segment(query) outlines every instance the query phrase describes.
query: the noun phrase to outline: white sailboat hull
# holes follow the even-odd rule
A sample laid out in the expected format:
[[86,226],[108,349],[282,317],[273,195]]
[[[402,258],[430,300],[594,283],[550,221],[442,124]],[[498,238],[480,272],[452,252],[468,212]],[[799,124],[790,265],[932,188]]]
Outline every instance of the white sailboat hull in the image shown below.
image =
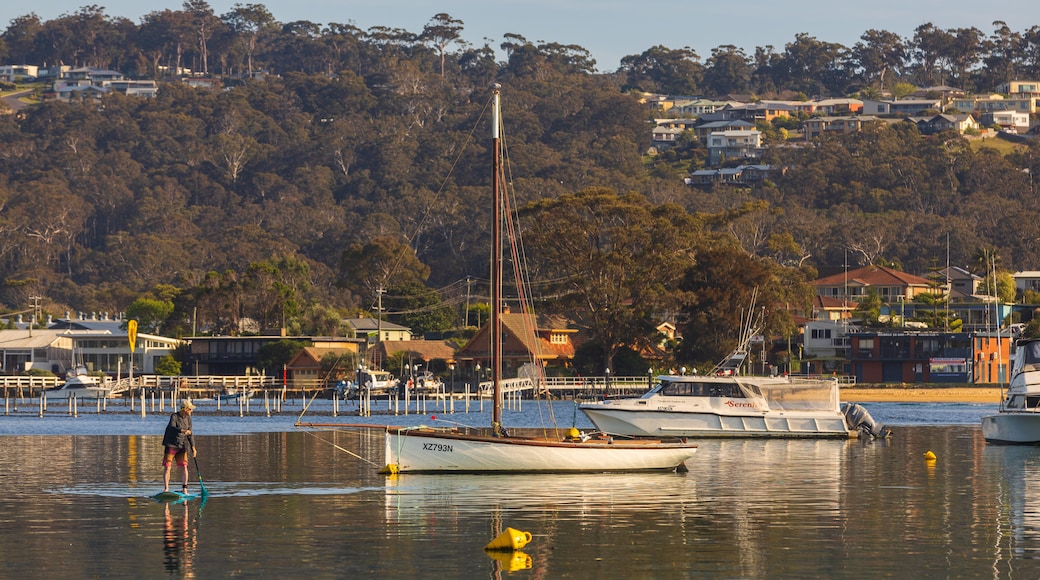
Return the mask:
[[992,443],[1017,444],[1040,444],[1040,413],[1029,411],[1003,411],[993,415],[985,416],[981,419],[982,431],[985,441]]
[[584,404],[580,408],[601,431],[619,435],[643,437],[751,437],[850,438],[856,434],[848,429],[843,415],[840,411],[807,413],[759,412],[740,414],[723,414],[711,411],[693,412],[666,410],[633,410],[620,405],[600,404]]
[[552,441],[531,438],[478,436],[429,430],[402,430],[387,430],[386,437],[386,463],[400,472],[620,472],[666,470],[674,470],[695,454],[696,446],[685,443],[674,443],[591,440],[586,442]]

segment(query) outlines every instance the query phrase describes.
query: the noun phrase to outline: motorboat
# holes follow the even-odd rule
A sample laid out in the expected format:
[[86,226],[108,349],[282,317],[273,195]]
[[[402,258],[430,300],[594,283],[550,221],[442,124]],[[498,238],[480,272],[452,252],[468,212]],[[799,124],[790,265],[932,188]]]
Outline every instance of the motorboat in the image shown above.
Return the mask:
[[598,429],[609,434],[642,437],[754,437],[851,438],[863,433],[876,437],[888,436],[888,430],[874,421],[863,407],[857,404],[840,405],[838,380],[821,378],[757,377],[724,374],[715,376],[691,375],[661,375],[651,389],[638,398],[622,398],[583,403],[579,407]]
[[236,401],[240,399],[251,399],[255,394],[255,390],[251,389],[242,389],[233,388],[229,389],[224,389],[213,397],[213,400],[223,402]]
[[1019,338],[1015,344],[1015,351],[1010,380],[996,414],[982,416],[981,422],[983,437],[988,443],[1017,444],[1040,444],[1040,338]]
[[66,399],[75,398],[81,400],[88,399],[111,398],[114,394],[114,389],[102,383],[102,377],[90,375],[85,366],[80,365],[70,369],[63,384],[57,387],[44,390],[43,395],[48,399]]
[[876,423],[865,408],[857,404],[840,404],[838,379],[821,377],[751,376],[743,372],[748,367],[751,340],[757,335],[762,323],[749,317],[742,327],[736,347],[729,356],[704,375],[688,374],[658,376],[656,384],[638,398],[609,398],[581,404],[580,408],[599,430],[609,434],[639,437],[748,437],[851,438],[863,433],[873,437],[883,438],[891,434],[887,428]]

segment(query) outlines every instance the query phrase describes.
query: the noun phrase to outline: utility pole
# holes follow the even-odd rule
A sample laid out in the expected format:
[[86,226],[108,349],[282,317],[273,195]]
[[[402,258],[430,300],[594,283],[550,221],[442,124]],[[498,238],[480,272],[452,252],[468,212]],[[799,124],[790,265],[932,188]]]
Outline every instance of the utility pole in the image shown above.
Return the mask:
[[381,343],[382,339],[382,302],[382,295],[386,291],[384,287],[381,286],[377,288],[377,344]]
[[469,313],[471,285],[471,279],[468,275],[466,278],[466,290],[465,313],[464,312],[465,320],[465,326],[468,327],[469,325],[469,319],[468,315]]
[[35,323],[38,318],[39,314],[42,297],[38,296],[29,296],[31,314],[28,327],[30,338],[32,335],[32,330]]

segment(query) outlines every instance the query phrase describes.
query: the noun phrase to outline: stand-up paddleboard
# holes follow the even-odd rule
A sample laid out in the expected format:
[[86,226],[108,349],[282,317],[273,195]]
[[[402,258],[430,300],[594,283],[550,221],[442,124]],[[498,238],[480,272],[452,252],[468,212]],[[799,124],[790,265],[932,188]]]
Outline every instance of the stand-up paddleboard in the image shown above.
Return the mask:
[[159,502],[169,502],[178,503],[194,499],[198,497],[198,494],[184,493],[173,491],[166,491],[155,494],[152,498]]

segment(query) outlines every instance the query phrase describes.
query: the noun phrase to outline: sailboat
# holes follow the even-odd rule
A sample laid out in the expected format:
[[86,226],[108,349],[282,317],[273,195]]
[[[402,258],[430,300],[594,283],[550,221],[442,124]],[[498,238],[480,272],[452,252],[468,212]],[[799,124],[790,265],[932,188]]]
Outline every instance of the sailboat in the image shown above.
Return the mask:
[[504,196],[502,190],[500,123],[500,84],[492,86],[492,128],[493,206],[492,251],[491,366],[493,390],[492,426],[485,429],[435,429],[423,426],[411,428],[387,427],[385,437],[386,472],[620,472],[679,469],[696,452],[696,446],[683,440],[672,442],[660,440],[584,437],[574,429],[560,437],[524,437],[508,434],[502,423],[502,315],[504,311],[503,288],[503,240]]

